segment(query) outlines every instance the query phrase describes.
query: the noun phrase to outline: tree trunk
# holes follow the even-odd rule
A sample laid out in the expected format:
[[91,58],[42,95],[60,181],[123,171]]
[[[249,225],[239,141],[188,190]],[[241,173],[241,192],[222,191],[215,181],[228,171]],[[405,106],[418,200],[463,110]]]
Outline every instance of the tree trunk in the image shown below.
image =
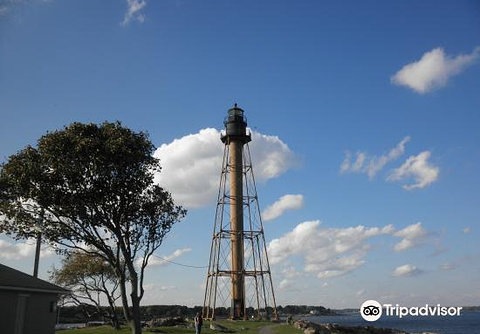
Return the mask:
[[107,293],[107,299],[109,304],[110,312],[109,311],[110,315],[109,318],[111,322],[112,326],[115,330],[119,330],[120,328],[119,318],[118,317],[116,312],[115,303],[112,297]]
[[126,281],[124,276],[120,274],[119,280],[120,278],[120,283],[121,297],[124,315],[127,322],[130,322],[132,318],[130,313],[128,301],[127,296],[126,286]]
[[130,322],[131,329],[131,333],[134,334],[141,334],[142,329],[141,328],[141,320],[140,303],[138,297],[134,297],[132,294],[132,318]]
[[141,334],[141,320],[140,303],[140,299],[138,293],[138,278],[136,273],[131,273],[131,291],[132,313],[132,318],[130,322],[131,330],[131,334]]
[[112,316],[111,320],[112,324],[112,326],[115,330],[119,331],[121,329],[120,324],[120,322],[117,315],[116,314],[115,312]]

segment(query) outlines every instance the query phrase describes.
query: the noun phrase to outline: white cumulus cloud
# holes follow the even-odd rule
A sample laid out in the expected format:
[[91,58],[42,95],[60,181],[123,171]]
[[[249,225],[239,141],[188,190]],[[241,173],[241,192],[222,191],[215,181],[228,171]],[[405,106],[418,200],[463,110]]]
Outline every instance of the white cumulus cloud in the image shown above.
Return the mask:
[[357,152],[354,160],[352,160],[352,155],[348,150],[345,154],[345,158],[340,167],[340,173],[354,172],[355,173],[364,173],[368,175],[371,180],[376,174],[382,170],[387,163],[396,159],[405,153],[405,145],[412,139],[408,136],[406,136],[394,147],[387,153],[380,156],[372,155],[371,156],[364,152]]
[[262,217],[264,221],[270,221],[275,219],[279,217],[287,210],[293,210],[302,208],[304,201],[303,195],[293,195],[289,194],[283,196],[271,205],[266,208],[262,213]]
[[459,265],[456,263],[447,262],[440,264],[439,267],[442,270],[453,270],[459,268]]
[[445,86],[451,77],[460,73],[467,67],[473,63],[479,58],[480,52],[480,47],[476,47],[472,53],[468,54],[461,54],[455,57],[447,56],[442,48],[436,48],[424,54],[420,60],[406,65],[391,77],[391,82],[398,85],[402,85],[408,87],[421,94],[427,93],[437,88]]
[[[154,256],[150,257],[148,264],[149,268],[157,266],[163,266],[167,265],[172,261],[173,261],[178,258],[182,255],[191,251],[191,248],[182,248],[184,249],[179,249],[170,254],[162,256]],[[137,265],[140,266],[142,262],[141,258],[137,260]]]
[[[156,175],[155,179],[162,187],[171,192],[176,202],[188,208],[199,208],[212,202],[218,193],[224,146],[220,139],[220,131],[212,128],[201,129],[198,133],[185,136],[170,143],[161,145],[153,155],[161,160],[162,171]],[[249,145],[252,156],[253,168],[256,180],[263,182],[269,179],[277,177],[288,169],[295,165],[295,155],[285,143],[276,136],[269,136],[252,131],[252,140]]]
[[145,19],[145,15],[141,11],[146,7],[147,3],[146,0],[127,0],[127,2],[128,8],[126,13],[125,14],[122,24],[124,26],[128,25],[135,18],[138,22],[143,23]]
[[439,173],[439,168],[434,166],[428,161],[431,155],[431,151],[424,151],[416,156],[410,156],[403,165],[393,170],[387,178],[390,181],[400,181],[409,178],[414,178],[414,184],[407,184],[403,185],[403,189],[409,190],[425,188],[438,179]]
[[172,261],[176,259],[182,255],[191,251],[191,248],[182,248],[184,249],[179,249],[168,255],[161,257],[165,260],[163,261]]
[[417,222],[419,223],[412,224],[406,227],[405,228],[394,233],[393,236],[402,238],[402,240],[395,245],[394,248],[395,251],[404,251],[415,247],[421,244],[425,236],[427,235],[427,231],[423,227],[421,222]]
[[252,157],[252,162],[256,180],[263,182],[277,177],[289,169],[297,165],[297,157],[291,149],[278,136],[266,135],[252,130],[252,142],[249,144]]
[[366,291],[365,289],[362,289],[358,291],[357,290],[356,295],[358,297],[360,297],[365,295]]
[[291,266],[287,266],[281,270],[281,275],[289,279],[295,278],[301,276],[301,273],[297,271],[297,270],[295,267]]
[[304,272],[313,273],[319,278],[327,278],[346,275],[354,270],[364,264],[366,253],[371,247],[366,241],[370,238],[377,236],[393,233],[394,229],[392,225],[388,225],[381,228],[376,227],[368,228],[361,226],[342,228],[321,228],[321,222],[318,220],[314,221],[307,221],[296,226],[293,230],[282,237],[271,241],[268,246],[268,252],[272,264],[277,264],[285,260],[291,256],[302,256],[305,263]]
[[[0,258],[7,260],[19,260],[24,259],[30,257],[34,257],[36,246],[36,240],[30,239],[25,242],[15,243],[0,239]],[[48,257],[55,255],[55,252],[48,247],[44,246],[41,249],[40,256],[41,258]]]
[[414,276],[418,275],[422,273],[422,270],[421,270],[416,266],[408,264],[397,267],[391,274],[391,276],[399,277],[400,276]]
[[394,233],[394,236],[401,237],[409,239],[413,239],[420,238],[426,235],[426,231],[423,227],[421,222],[417,222],[419,223],[412,224],[406,227],[405,228]]
[[[391,224],[380,227],[366,227],[361,225],[341,228],[324,228],[319,220],[300,223],[291,231],[279,238],[272,240],[268,245],[268,253],[272,266],[283,265],[284,269],[280,272],[285,280],[290,280],[300,276],[300,272],[290,265],[291,261],[295,261],[296,265],[303,266],[303,273],[312,274],[321,279],[343,276],[348,274],[365,264],[368,253],[372,247],[369,240],[375,237],[388,236],[402,239],[395,246],[395,251],[402,251],[423,244],[428,236],[427,230],[419,223],[412,224],[398,231]],[[419,275],[423,271],[412,265],[405,265],[397,268],[391,276]]]
[[178,290],[178,287],[174,285],[164,285],[157,283],[147,283],[143,285],[146,292],[147,292],[146,297],[152,300],[165,299],[161,297],[165,297],[165,292]]
[[288,279],[285,279],[281,281],[278,286],[278,289],[283,291],[286,290],[287,290],[293,286],[293,282]]

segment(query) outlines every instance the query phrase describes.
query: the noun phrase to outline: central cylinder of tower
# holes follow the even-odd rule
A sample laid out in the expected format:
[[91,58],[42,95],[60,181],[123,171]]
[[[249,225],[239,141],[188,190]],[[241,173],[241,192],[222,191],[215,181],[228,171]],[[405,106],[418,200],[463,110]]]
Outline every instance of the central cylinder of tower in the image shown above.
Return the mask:
[[244,268],[243,243],[243,190],[242,155],[243,143],[235,140],[230,141],[230,156],[231,172],[230,176],[231,192],[230,217],[231,233],[232,284],[232,307],[234,307],[233,318],[241,318],[245,315],[243,314],[244,306],[244,281],[243,272]]
[[247,124],[244,115],[244,111],[236,106],[233,108],[229,109],[225,122],[226,132],[221,138],[224,143],[229,146],[230,186],[230,233],[231,255],[231,281],[232,285],[231,318],[236,319],[241,319],[246,317],[245,310],[245,288],[244,265],[244,233],[243,210],[244,206],[243,193],[243,146],[251,140],[251,136],[246,134],[246,128]]

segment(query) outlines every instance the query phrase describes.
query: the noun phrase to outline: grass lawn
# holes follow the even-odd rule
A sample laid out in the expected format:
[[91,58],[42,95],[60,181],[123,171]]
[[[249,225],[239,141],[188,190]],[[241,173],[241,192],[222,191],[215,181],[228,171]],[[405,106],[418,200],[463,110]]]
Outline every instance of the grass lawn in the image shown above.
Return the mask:
[[303,334],[303,330],[299,330],[299,329],[293,327],[293,325],[281,324],[279,324],[274,327],[273,326],[272,330],[274,334]]
[[[304,332],[302,331],[298,330],[289,325],[282,324],[262,321],[261,322],[253,321],[244,322],[242,321],[217,321],[215,322],[229,329],[233,333],[235,332],[245,334],[258,334],[259,332],[260,328],[270,326],[272,334],[299,334]],[[116,331],[109,326],[99,326],[97,327],[91,327],[79,329],[65,330],[57,331],[56,334],[125,334],[130,333],[130,327],[123,327],[120,331]],[[194,328],[174,327],[159,327],[154,329],[144,329],[141,334],[160,333],[164,333],[168,334],[181,333],[187,334],[195,332]],[[209,329],[209,322],[205,322],[202,330],[202,334],[207,334],[220,333]]]

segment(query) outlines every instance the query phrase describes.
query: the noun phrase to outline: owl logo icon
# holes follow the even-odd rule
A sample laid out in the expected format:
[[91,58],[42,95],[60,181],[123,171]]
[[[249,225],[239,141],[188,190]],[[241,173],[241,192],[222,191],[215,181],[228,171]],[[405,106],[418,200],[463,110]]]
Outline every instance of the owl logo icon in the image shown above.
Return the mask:
[[381,317],[382,313],[382,305],[378,302],[374,300],[367,300],[362,304],[360,309],[360,313],[363,319],[367,321],[372,322],[377,320]]

